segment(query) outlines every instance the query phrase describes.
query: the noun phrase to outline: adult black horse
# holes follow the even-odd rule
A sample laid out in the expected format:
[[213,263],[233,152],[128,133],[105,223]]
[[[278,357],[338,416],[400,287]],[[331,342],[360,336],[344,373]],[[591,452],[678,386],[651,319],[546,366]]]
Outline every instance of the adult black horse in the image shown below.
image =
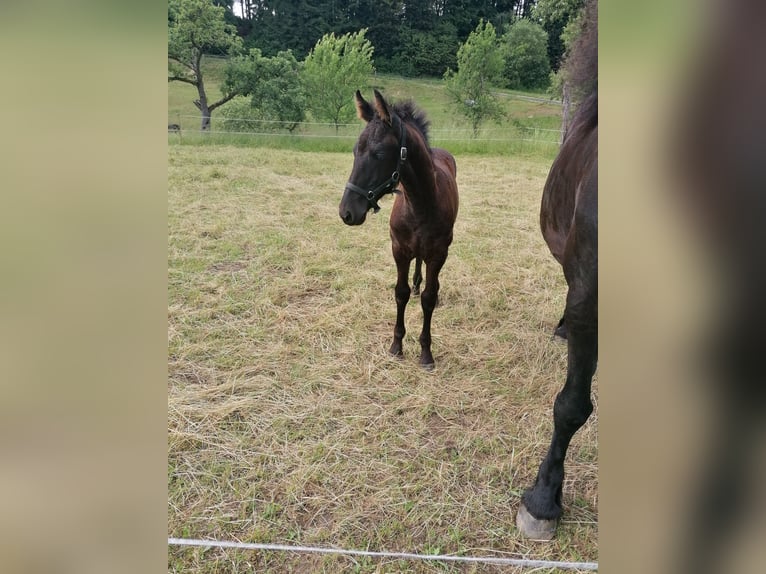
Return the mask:
[[585,94],[549,173],[543,192],[540,217],[542,234],[554,257],[561,263],[568,287],[565,310],[556,332],[567,337],[568,357],[566,382],[554,402],[554,431],[549,449],[539,468],[535,484],[523,494],[517,517],[517,526],[525,536],[534,539],[550,540],[555,533],[557,522],[562,513],[562,486],[564,475],[564,460],[572,436],[587,420],[593,409],[591,398],[591,382],[597,366],[598,341],[598,135],[597,56],[597,1],[586,4],[586,17],[583,31],[568,60],[573,84],[582,88]]

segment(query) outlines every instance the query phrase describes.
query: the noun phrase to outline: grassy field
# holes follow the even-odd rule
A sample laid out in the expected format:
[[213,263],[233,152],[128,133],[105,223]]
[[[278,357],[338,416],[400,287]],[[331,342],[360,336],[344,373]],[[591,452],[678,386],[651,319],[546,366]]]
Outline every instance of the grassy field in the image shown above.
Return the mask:
[[[550,437],[552,404],[565,376],[566,345],[549,337],[563,309],[565,286],[561,272],[539,235],[537,215],[542,186],[551,162],[547,157],[457,156],[461,205],[450,255],[442,272],[440,300],[433,321],[435,372],[425,372],[417,364],[421,311],[417,297],[409,302],[403,361],[387,356],[395,317],[393,289],[396,274],[387,231],[391,198],[383,199],[381,212],[356,229],[343,225],[336,210],[352,162],[351,153],[315,153],[253,147],[170,145],[168,206],[169,356],[168,407],[168,530],[170,536],[427,553],[451,553],[582,561],[597,561],[597,412],[575,437],[569,452],[564,490],[565,516],[555,540],[547,544],[525,541],[514,528],[521,491],[531,484]],[[171,547],[167,558],[169,572],[510,572],[510,568],[268,552],[247,552]]]
[[[421,78],[413,79],[381,74],[371,77],[365,96],[371,99],[373,86],[393,101],[412,99],[427,113],[432,125],[431,143],[462,153],[505,155],[545,155],[551,159],[556,155],[561,121],[561,106],[556,103],[528,99],[545,97],[538,94],[502,90],[498,91],[507,118],[500,124],[490,122],[483,126],[477,138],[473,137],[468,121],[455,113],[450,104],[442,80]],[[212,134],[206,134],[203,138],[199,132],[200,115],[192,101],[197,98],[196,88],[180,82],[173,82],[168,84],[168,123],[181,125],[181,134],[169,134],[169,142],[197,145],[213,143],[287,148],[305,151],[350,151],[361,129],[361,122],[356,121],[341,127],[337,134],[334,127],[311,124],[302,125],[295,134],[264,135],[220,133],[218,122],[220,109],[212,113]],[[225,60],[207,57],[205,61],[206,84],[210,101],[219,98]]]

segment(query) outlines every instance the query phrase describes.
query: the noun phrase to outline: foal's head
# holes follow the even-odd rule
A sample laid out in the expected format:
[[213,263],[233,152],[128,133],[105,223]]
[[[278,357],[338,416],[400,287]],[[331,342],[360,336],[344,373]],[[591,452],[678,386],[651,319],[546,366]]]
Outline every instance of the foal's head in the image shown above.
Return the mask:
[[356,104],[358,117],[367,123],[354,148],[354,159],[353,168],[339,206],[339,215],[347,225],[360,225],[365,221],[366,215],[370,209],[379,210],[377,202],[383,195],[394,192],[397,187],[402,162],[406,159],[406,132],[402,120],[386,102],[381,94],[375,89],[373,105],[365,101],[360,92],[356,91]]

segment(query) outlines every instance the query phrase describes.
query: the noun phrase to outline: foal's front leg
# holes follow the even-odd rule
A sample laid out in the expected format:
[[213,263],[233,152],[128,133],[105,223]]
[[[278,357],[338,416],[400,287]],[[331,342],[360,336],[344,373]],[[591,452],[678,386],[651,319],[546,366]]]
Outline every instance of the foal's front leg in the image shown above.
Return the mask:
[[397,315],[393,341],[389,351],[391,355],[399,357],[403,356],[402,345],[402,341],[406,332],[404,320],[406,306],[409,300],[411,292],[408,281],[409,268],[411,259],[394,252],[394,256],[397,267],[397,281],[395,289],[395,296],[397,307]]
[[446,255],[438,259],[426,262],[426,284],[421,296],[421,304],[423,311],[423,328],[419,339],[421,346],[420,365],[428,370],[432,370],[435,364],[431,349],[431,324],[433,312],[438,302],[438,294],[440,285],[438,278],[439,273],[446,259]]

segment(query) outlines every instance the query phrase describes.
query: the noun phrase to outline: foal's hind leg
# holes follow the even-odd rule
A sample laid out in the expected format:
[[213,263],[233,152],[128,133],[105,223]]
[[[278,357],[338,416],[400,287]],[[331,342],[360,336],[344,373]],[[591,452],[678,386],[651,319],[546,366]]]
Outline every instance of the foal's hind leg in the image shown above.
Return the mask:
[[393,340],[389,351],[391,355],[399,357],[403,356],[402,341],[406,333],[404,319],[406,306],[409,300],[411,292],[408,281],[408,276],[410,263],[410,259],[394,251],[394,257],[397,267],[397,282],[395,288],[395,296],[397,307],[397,315]]
[[420,288],[422,281],[422,260],[420,257],[416,257],[415,268],[413,276],[413,281],[412,294],[416,296],[420,294]]
[[434,369],[434,361],[431,349],[431,323],[433,311],[438,302],[438,294],[440,285],[438,278],[439,273],[446,259],[446,253],[444,256],[426,263],[426,284],[421,296],[421,304],[423,311],[423,328],[419,339],[421,346],[420,365],[429,370]]
[[[565,316],[569,319],[568,360],[567,379],[562,391],[557,395],[554,405],[554,431],[548,453],[539,468],[534,486],[523,494],[517,518],[517,525],[524,535],[531,539],[550,540],[555,533],[556,523],[562,512],[561,502],[564,473],[564,460],[572,436],[587,420],[593,409],[590,396],[592,379],[597,363],[597,326],[590,323],[589,318],[595,317],[595,302],[591,296],[574,306],[569,300]],[[573,322],[574,315],[579,320]]]

